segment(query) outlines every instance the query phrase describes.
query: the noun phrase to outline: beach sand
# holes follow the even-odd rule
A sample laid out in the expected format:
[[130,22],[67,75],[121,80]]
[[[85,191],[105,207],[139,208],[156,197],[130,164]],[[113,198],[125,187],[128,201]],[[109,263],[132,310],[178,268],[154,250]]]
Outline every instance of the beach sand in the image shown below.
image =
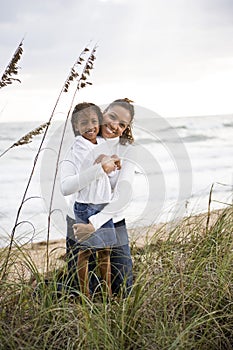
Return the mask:
[[[66,243],[65,239],[60,239],[56,240],[50,240],[48,246],[45,241],[28,244],[18,247],[13,247],[10,256],[8,264],[8,279],[13,281],[28,280],[33,281],[35,274],[39,273],[45,275],[50,271],[61,268],[65,265],[66,257]],[[169,223],[161,223],[147,227],[137,227],[128,230],[131,246],[135,252],[135,249],[142,252],[145,245],[153,244],[153,245],[160,241],[165,240],[173,233],[176,240],[185,240],[186,242],[194,236],[201,236],[205,234],[207,227],[211,227],[221,215],[224,209],[211,211],[210,213],[204,213],[184,218],[179,222]],[[8,248],[6,247],[5,249],[1,249],[1,258],[4,258],[4,255],[7,254]]]
[[[209,226],[213,225],[221,214],[223,210],[216,210],[209,213],[205,213],[182,219],[180,222],[170,223],[162,223],[147,227],[138,227],[128,230],[131,245],[138,248],[142,248],[147,244],[154,243],[159,240],[163,240],[167,239],[171,231],[179,224],[179,231],[182,236],[181,238],[187,237],[187,235],[191,235],[193,231],[193,226],[197,230],[199,235],[205,234],[207,221]],[[50,240],[47,248],[46,242],[40,242],[24,245],[23,248],[24,255],[28,256],[30,260],[36,267],[40,273],[44,273],[47,268],[47,250],[48,248],[49,263],[49,270],[62,267],[64,264],[66,257],[66,243],[64,238],[59,240]],[[19,250],[19,260],[24,261],[21,253]],[[22,269],[25,269],[25,263],[20,264]],[[19,273],[20,267],[17,268],[17,273]],[[180,229],[183,225],[184,229]],[[26,270],[23,274],[27,274]]]

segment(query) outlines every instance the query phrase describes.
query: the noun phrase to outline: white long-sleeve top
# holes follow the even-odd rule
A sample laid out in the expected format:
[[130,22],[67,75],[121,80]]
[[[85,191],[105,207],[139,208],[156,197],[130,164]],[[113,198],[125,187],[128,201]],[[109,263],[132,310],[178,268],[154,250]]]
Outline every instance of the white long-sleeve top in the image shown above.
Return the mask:
[[[133,147],[126,145],[120,145],[119,138],[109,139],[105,140],[101,138],[97,138],[97,146],[91,143],[83,138],[78,136],[62,164],[61,169],[61,190],[64,196],[73,194],[71,202],[73,206],[74,201],[97,204],[104,203],[108,203],[101,212],[89,218],[96,230],[106,222],[112,218],[114,222],[118,222],[124,218],[124,209],[130,200],[132,192],[132,184],[135,166]],[[103,170],[101,164],[97,164],[93,165],[95,160],[100,154],[111,155],[115,154],[119,156],[121,160],[121,170],[107,176]]]
[[72,200],[82,203],[102,204],[109,203],[112,197],[112,190],[108,175],[103,170],[101,164],[94,164],[96,159],[100,154],[97,147],[106,141],[102,138],[97,136],[97,144],[92,143],[81,136],[77,136],[72,146],[68,151],[65,158],[61,164],[61,191],[64,196],[73,195]]

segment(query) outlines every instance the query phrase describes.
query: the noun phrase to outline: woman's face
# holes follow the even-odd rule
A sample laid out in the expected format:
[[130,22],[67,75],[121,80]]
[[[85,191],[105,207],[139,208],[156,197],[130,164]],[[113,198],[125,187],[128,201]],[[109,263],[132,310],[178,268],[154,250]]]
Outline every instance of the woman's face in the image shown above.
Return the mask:
[[114,106],[109,108],[103,115],[103,123],[101,127],[101,131],[103,139],[104,138],[113,138],[121,136],[122,134],[130,123],[131,121],[131,116],[129,111],[123,107],[121,106],[116,105]]

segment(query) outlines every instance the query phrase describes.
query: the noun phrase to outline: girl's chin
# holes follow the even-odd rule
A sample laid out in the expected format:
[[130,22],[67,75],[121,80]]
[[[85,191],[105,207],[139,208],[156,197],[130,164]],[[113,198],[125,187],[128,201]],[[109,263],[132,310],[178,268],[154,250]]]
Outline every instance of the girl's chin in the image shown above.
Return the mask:
[[82,135],[85,139],[93,143],[96,143],[96,136],[90,137],[92,136]]

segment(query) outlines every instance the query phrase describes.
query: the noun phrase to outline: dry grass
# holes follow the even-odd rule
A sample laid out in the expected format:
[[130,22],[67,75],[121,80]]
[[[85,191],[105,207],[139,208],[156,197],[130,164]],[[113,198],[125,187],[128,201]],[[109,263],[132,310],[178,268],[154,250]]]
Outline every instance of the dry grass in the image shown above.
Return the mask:
[[[178,221],[171,223],[161,223],[147,227],[136,227],[132,229],[129,229],[129,233],[131,240],[136,246],[141,247],[145,246],[147,244],[153,243],[155,239],[157,240],[159,239],[164,240],[168,239],[171,234],[178,229],[177,235],[177,239],[184,239],[185,236],[187,239],[191,239],[192,236],[196,235],[204,235],[206,232],[206,224],[208,221],[210,226],[213,226],[215,222],[219,219],[223,212],[223,208],[218,210],[214,210],[209,213],[208,212],[186,217]],[[156,236],[154,235],[156,231]]]
[[[176,236],[176,241],[191,241],[195,238],[200,237],[204,237],[206,233],[206,222],[208,218],[208,213],[205,213],[197,215],[191,216],[183,219],[173,227],[167,223],[162,223],[148,227],[136,228],[128,230],[133,249],[142,252],[145,247],[153,246],[162,241],[167,241],[171,235]],[[23,249],[24,254],[21,253],[21,249],[17,248],[13,248],[14,264],[11,264],[11,280],[17,279],[19,272],[29,279],[31,276],[31,272],[30,268],[23,267],[22,260],[24,261],[24,255],[26,255],[36,267],[39,273],[45,273],[46,269],[47,253],[47,243],[44,241],[25,245],[24,244]],[[49,270],[52,271],[53,269],[60,268],[65,265],[65,257],[66,243],[64,238],[59,240],[50,240],[48,245],[49,265]],[[209,224],[212,228],[223,214],[224,209],[212,211],[209,217]]]
[[[39,272],[34,262],[43,264],[46,244],[40,243],[18,248],[18,259],[20,257],[20,266],[24,266],[39,282],[36,295],[33,291],[33,284],[29,283],[22,269],[18,269],[18,277],[16,281],[5,279],[0,285],[1,296],[0,303],[0,349],[110,349],[157,349],[161,350],[232,349],[233,337],[233,243],[232,239],[233,227],[233,208],[229,207],[221,211],[211,213],[208,231],[205,230],[207,215],[186,218],[171,230],[168,236],[161,236],[160,228],[154,230],[154,236],[142,246],[132,245],[132,253],[134,264],[134,286],[129,298],[97,301],[92,302],[80,294],[72,299],[66,289],[57,291],[57,283],[65,282],[66,264],[62,259],[62,271],[50,270],[49,283],[45,283],[45,276]],[[58,253],[54,258],[64,255],[64,240],[51,242],[49,254]]]
[[[3,268],[1,270],[1,279],[4,279],[7,272],[7,270],[15,235],[15,231],[19,223],[19,218],[27,196],[28,190],[34,174],[38,159],[40,153],[44,144],[48,130],[58,105],[62,97],[63,93],[67,93],[71,83],[72,82],[76,84],[72,97],[71,102],[64,125],[62,137],[60,142],[60,146],[57,154],[56,167],[54,174],[53,186],[50,197],[50,201],[48,217],[47,234],[47,251],[46,258],[47,272],[49,268],[49,248],[50,230],[52,206],[56,179],[58,170],[58,165],[60,158],[60,154],[67,123],[73,107],[75,97],[80,88],[84,88],[88,84],[92,84],[87,79],[94,64],[96,48],[96,45],[91,51],[86,47],[81,53],[71,69],[66,80],[65,81],[59,94],[49,119],[43,126],[39,126],[36,132],[44,132],[36,154],[34,159],[33,166],[28,178],[23,196],[17,211],[16,217],[11,234],[10,243],[6,255]],[[21,43],[18,50],[15,54],[13,60],[9,65],[14,70],[18,59],[20,58],[21,52]],[[18,145],[27,141],[30,141],[31,137],[35,135],[35,129],[23,137],[17,144]],[[16,145],[14,144],[2,153],[2,156]],[[89,56],[85,57],[88,52]],[[9,74],[12,74],[11,70]],[[80,66],[80,73],[79,71]]]
[[15,81],[22,82],[18,79],[12,77],[18,74],[19,68],[18,63],[21,58],[23,51],[23,39],[18,46],[11,60],[5,70],[1,78],[0,83],[0,88],[2,88],[13,83]]

